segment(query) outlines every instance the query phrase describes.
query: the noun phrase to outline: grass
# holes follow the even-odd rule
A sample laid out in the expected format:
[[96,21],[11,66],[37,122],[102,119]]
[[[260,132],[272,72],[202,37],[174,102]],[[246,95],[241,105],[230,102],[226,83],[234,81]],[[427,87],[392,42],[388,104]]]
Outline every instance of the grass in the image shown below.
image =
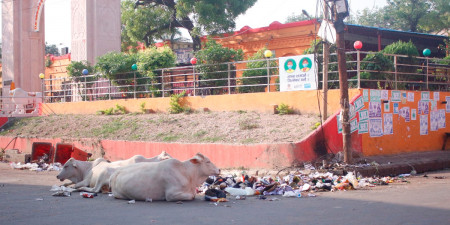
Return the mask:
[[239,121],[239,128],[242,130],[249,130],[254,129],[259,127],[257,123],[254,122],[249,119],[246,119]]
[[223,140],[223,137],[219,136],[216,136],[212,137],[206,137],[200,140],[203,142],[211,143],[215,143],[219,141]]
[[195,135],[192,135],[196,138],[199,138],[205,136],[207,133],[207,131],[203,130],[201,130],[199,131],[193,134]]
[[251,144],[256,143],[256,140],[252,138],[248,138],[243,140],[240,142],[243,144]]

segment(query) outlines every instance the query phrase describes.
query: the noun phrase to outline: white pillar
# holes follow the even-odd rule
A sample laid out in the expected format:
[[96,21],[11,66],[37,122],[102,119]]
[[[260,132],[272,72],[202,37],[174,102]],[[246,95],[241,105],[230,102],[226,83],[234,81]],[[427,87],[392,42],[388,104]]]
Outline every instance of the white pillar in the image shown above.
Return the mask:
[[108,52],[115,51],[120,52],[121,48],[121,15],[120,0],[71,0],[71,24],[72,34],[71,59],[74,61],[79,61],[86,60],[93,64],[95,64],[96,57],[100,56]]

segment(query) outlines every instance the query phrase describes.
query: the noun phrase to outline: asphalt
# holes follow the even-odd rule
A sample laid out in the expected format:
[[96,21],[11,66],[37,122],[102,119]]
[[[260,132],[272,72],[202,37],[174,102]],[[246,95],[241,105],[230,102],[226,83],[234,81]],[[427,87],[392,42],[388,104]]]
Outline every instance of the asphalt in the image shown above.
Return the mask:
[[373,156],[361,158],[366,162],[366,164],[350,167],[342,170],[350,170],[358,172],[364,177],[375,176],[397,176],[403,174],[408,174],[423,173],[450,168],[450,150],[445,150],[443,151],[435,151],[421,152],[405,153],[394,155]]

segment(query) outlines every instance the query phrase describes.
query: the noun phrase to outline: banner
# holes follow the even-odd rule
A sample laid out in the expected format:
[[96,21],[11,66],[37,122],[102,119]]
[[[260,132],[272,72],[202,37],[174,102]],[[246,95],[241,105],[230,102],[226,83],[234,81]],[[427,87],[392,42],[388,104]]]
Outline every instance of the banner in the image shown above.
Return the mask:
[[314,61],[314,57],[313,53],[308,55],[304,55],[285,57],[280,57],[279,59],[280,91],[286,91],[309,90],[316,90],[317,88],[316,66]]

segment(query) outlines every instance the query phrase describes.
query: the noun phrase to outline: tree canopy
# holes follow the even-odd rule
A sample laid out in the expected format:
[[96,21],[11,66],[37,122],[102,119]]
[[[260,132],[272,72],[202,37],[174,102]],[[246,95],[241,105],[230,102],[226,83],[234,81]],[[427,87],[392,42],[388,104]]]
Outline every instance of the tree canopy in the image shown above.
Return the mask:
[[357,17],[357,23],[362,25],[380,27],[413,32],[424,32],[428,33],[437,32],[444,30],[448,31],[450,27],[450,5],[448,0],[387,0],[387,5],[383,7],[374,9],[369,9],[367,8],[358,13]]
[[148,45],[154,40],[159,38],[164,34],[170,34],[174,32],[176,28],[183,28],[187,29],[193,41],[195,51],[200,48],[200,37],[203,33],[214,34],[228,32],[235,28],[235,19],[249,8],[254,5],[257,0],[223,0],[219,1],[203,0],[142,0],[133,2],[129,0],[122,2],[122,14],[123,32],[122,41],[131,43],[139,41],[144,42]]

